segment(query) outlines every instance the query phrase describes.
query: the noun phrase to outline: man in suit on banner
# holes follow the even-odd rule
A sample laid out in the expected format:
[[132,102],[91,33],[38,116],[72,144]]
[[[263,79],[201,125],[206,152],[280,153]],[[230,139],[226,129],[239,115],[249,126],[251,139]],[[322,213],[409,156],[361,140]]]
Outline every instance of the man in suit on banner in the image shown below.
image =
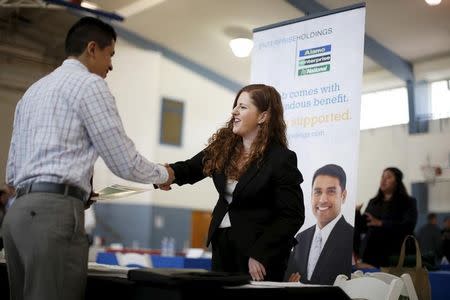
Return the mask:
[[300,281],[304,283],[329,285],[333,284],[337,275],[342,274],[350,276],[351,272],[351,267],[353,232],[353,226],[346,221],[341,212],[341,207],[345,202],[347,193],[346,188],[346,175],[342,167],[334,164],[328,164],[318,169],[314,174],[312,182],[312,188],[311,201],[313,213],[317,221],[316,224],[301,232],[296,237],[298,243],[294,248],[290,256],[288,266],[285,275],[285,279],[291,281]]

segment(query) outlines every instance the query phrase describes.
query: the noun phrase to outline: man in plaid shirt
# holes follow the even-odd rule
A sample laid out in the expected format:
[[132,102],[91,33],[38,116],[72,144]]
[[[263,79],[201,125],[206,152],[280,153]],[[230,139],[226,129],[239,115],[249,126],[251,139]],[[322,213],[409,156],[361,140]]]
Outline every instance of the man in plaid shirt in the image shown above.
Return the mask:
[[114,99],[104,79],[112,68],[111,58],[115,50],[116,32],[110,25],[92,17],[84,17],[71,27],[67,35],[65,43],[67,58],[61,66],[32,85],[23,96],[16,108],[13,131],[6,172],[7,185],[16,188],[16,198],[6,215],[3,225],[4,240],[10,287],[11,299],[84,299],[87,270],[88,244],[84,229],[84,209],[91,190],[90,180],[95,162],[100,155],[111,171],[119,177],[136,182],[160,184],[173,181],[173,173],[164,166],[150,162],[137,152],[134,144],[125,133]]

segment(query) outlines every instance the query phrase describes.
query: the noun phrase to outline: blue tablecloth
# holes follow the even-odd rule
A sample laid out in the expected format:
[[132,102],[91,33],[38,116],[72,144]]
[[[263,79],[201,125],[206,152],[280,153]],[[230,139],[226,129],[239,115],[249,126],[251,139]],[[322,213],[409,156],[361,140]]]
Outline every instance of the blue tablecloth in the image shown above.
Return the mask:
[[176,256],[172,257],[155,255],[151,255],[151,257],[152,263],[154,268],[184,268],[184,262],[185,258],[184,257]]
[[432,299],[433,300],[442,300],[449,299],[450,289],[449,291],[450,285],[450,271],[432,271],[434,272],[429,272],[429,278],[431,287]]
[[440,265],[440,270],[443,271],[450,271],[450,264],[444,264]]
[[115,253],[107,252],[99,252],[98,254],[97,252],[96,262],[100,264],[114,265],[118,265],[119,264]]

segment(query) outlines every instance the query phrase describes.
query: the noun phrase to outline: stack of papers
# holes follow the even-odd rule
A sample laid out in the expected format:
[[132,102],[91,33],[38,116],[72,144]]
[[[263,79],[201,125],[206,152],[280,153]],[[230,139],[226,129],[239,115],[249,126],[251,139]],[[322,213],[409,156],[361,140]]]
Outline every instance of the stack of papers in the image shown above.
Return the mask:
[[282,282],[262,281],[251,281],[250,284],[243,285],[238,287],[226,287],[229,288],[289,288],[310,287],[317,287],[322,285],[306,284],[299,282]]
[[116,277],[123,278],[127,278],[129,269],[130,270],[135,269],[135,268],[126,267],[114,265],[101,264],[90,262],[88,264],[88,271],[89,275],[100,276]]
[[108,186],[97,192],[99,196],[93,197],[90,199],[95,201],[99,200],[110,200],[122,198],[141,193],[145,192],[150,191],[150,189],[144,188],[133,187],[114,184],[115,185]]

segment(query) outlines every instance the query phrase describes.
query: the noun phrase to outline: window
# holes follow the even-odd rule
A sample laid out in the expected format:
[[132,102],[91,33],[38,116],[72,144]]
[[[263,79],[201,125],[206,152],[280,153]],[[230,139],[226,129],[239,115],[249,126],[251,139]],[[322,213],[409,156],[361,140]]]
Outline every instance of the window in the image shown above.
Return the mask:
[[396,125],[409,123],[408,97],[406,87],[364,94],[362,95],[361,104],[361,113],[360,130]]
[[182,128],[184,107],[184,103],[180,101],[172,100],[164,98],[162,100],[161,127],[160,134],[160,143],[172,145],[181,146],[182,138]]
[[450,80],[445,80],[443,81],[439,81],[431,83],[431,109],[432,119],[436,119],[449,118],[450,116]]

